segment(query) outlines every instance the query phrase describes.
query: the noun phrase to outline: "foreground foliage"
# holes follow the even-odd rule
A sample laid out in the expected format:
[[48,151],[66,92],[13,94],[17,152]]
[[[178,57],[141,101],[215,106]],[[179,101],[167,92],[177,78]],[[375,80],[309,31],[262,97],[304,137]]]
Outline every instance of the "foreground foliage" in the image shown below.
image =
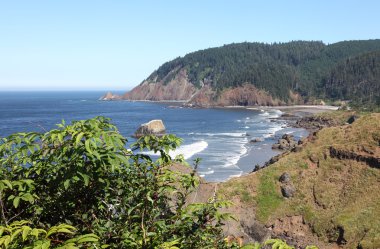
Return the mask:
[[[199,185],[199,180],[194,171],[190,175],[170,170],[172,163],[182,162],[181,158],[172,159],[168,153],[180,145],[181,140],[173,135],[167,135],[160,138],[149,136],[139,139],[130,150],[126,148],[126,140],[108,119],[98,117],[93,119],[73,122],[70,126],[63,123],[56,129],[43,133],[20,133],[1,139],[0,146],[0,221],[3,246],[15,240],[20,247],[33,235],[31,231],[39,231],[33,244],[40,243],[46,245],[51,242],[50,237],[56,235],[49,232],[57,228],[58,235],[68,239],[76,227],[78,234],[96,234],[99,238],[97,243],[115,248],[202,248],[215,247],[222,248],[226,246],[221,233],[222,220],[228,215],[219,213],[218,209],[228,204],[214,200],[201,204],[186,204],[186,198]],[[148,150],[156,152],[160,155],[153,159],[142,152]],[[23,228],[27,223],[13,223],[18,220],[28,220],[30,228]],[[32,230],[37,226],[44,230]],[[68,226],[60,227],[64,222]],[[82,244],[78,247],[88,247]]]
[[49,228],[47,231],[43,229],[30,227],[30,222],[26,221],[17,221],[7,226],[0,226],[0,247],[3,248],[40,248],[73,249],[83,247],[90,248],[105,248],[108,246],[99,246],[98,243],[99,238],[94,234],[81,235],[74,237],[76,230],[73,226],[63,224]]

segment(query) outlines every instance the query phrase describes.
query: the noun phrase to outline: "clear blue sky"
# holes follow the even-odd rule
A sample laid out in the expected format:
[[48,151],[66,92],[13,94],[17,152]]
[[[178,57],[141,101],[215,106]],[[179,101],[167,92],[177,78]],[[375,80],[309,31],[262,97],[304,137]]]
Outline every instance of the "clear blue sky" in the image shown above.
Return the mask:
[[344,40],[371,39],[380,38],[380,1],[358,0],[324,0],[313,1],[301,0],[256,1],[250,0],[245,1],[233,0],[229,1],[217,0],[130,1],[124,0],[66,0],[62,1],[48,0],[0,0],[0,90],[12,89],[33,90],[45,89],[110,90],[126,90],[138,84],[163,63],[174,58],[197,50],[235,42],[251,41],[268,42],[284,42],[292,40],[321,40],[328,44]]

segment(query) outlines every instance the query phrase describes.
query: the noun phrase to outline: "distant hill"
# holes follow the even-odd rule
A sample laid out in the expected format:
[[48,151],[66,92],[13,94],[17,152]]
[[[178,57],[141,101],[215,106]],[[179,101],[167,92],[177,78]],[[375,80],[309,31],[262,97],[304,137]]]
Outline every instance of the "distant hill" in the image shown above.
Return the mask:
[[240,43],[202,50],[188,54],[163,64],[138,86],[125,95],[121,98],[135,100],[181,100],[193,105],[205,106],[220,105],[277,105],[311,103],[317,103],[321,100],[351,100],[355,103],[359,103],[367,105],[378,105],[379,99],[379,68],[380,40],[365,40],[361,41],[345,41],[327,45],[319,41],[294,41],[286,43],[275,43],[271,44],[259,43]]
[[323,96],[330,99],[347,99],[352,100],[352,105],[357,106],[380,106],[380,51],[376,51],[360,55],[356,57],[346,59],[345,61],[338,63],[322,81],[323,91],[324,89]]

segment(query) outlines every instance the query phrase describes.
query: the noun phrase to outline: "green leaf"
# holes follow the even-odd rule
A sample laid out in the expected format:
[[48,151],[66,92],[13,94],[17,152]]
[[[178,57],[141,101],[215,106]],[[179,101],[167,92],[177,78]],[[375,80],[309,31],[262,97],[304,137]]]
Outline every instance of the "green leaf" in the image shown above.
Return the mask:
[[70,179],[68,179],[64,182],[64,186],[65,190],[67,190],[70,184]]
[[14,198],[13,201],[13,206],[16,208],[19,206],[20,198],[19,196],[18,196]]
[[88,153],[89,152],[91,154],[93,154],[93,152],[90,147],[90,140],[86,140],[85,143],[85,147]]
[[27,237],[32,229],[33,228],[31,228],[28,226],[23,226],[22,237],[22,238],[24,242],[27,238]]
[[88,234],[81,236],[81,238],[76,242],[79,244],[85,243],[88,242],[96,242],[100,239],[94,234]]
[[89,184],[89,176],[80,172],[76,172],[83,178],[85,185],[86,186],[90,185]]
[[12,189],[12,185],[10,181],[8,180],[2,180],[0,181],[7,185],[9,189]]
[[84,134],[85,133],[81,132],[77,135],[76,139],[75,144],[77,147],[78,145],[81,141],[81,140],[84,135]]
[[31,203],[35,202],[34,201],[34,197],[29,193],[26,193],[22,195],[21,198],[22,200],[27,201]]

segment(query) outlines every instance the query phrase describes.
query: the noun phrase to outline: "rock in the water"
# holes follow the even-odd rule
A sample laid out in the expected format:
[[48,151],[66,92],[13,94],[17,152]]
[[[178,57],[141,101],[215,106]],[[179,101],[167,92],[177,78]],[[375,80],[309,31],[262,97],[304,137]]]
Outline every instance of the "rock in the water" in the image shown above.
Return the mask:
[[280,176],[279,181],[282,183],[289,183],[291,181],[291,177],[289,173],[287,172],[284,173]]
[[288,141],[288,142],[294,140],[294,136],[290,134],[284,134],[282,137],[282,139],[284,139]]
[[137,138],[138,138],[145,135],[152,135],[161,136],[165,134],[166,132],[166,130],[162,120],[152,120],[147,123],[142,124],[136,131],[134,136]]
[[121,98],[120,96],[116,95],[115,96],[112,92],[108,92],[98,100],[108,101],[113,100],[120,100]]
[[254,138],[250,140],[250,144],[251,143],[263,142],[263,139],[259,138]]
[[283,196],[287,198],[293,197],[295,193],[296,190],[294,186],[290,184],[286,184],[286,185],[281,186],[281,191]]
[[278,143],[272,145],[272,149],[280,149],[280,144],[276,144]]

